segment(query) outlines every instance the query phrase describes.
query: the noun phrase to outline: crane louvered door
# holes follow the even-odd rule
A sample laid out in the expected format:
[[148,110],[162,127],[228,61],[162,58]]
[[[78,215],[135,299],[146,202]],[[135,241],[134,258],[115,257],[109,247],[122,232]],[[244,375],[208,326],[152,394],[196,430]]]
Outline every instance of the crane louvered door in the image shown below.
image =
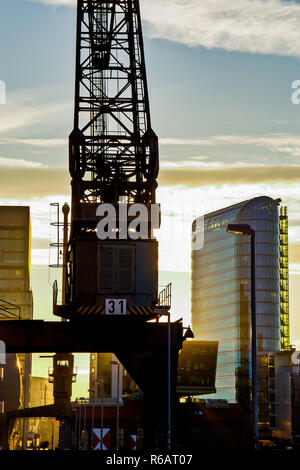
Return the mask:
[[117,276],[116,281],[117,279],[117,291],[121,293],[134,293],[135,264],[134,247],[127,246],[129,247],[118,247],[117,250],[117,273],[116,271]]
[[98,281],[98,293],[134,293],[135,287],[135,247],[127,246],[118,247],[109,245],[111,246],[99,246],[98,261],[99,270]]
[[98,258],[99,273],[98,278],[98,291],[103,292],[113,292],[115,288],[115,275],[114,271],[115,263],[115,251],[114,247],[110,246],[99,246],[100,255]]

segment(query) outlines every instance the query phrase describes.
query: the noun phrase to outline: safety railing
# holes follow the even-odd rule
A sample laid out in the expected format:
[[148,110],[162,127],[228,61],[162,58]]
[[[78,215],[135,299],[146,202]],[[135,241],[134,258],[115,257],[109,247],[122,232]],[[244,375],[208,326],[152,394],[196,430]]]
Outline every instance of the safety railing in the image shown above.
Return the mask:
[[172,285],[170,282],[159,294],[159,300],[158,305],[162,307],[163,306],[167,306],[171,307],[171,297]]

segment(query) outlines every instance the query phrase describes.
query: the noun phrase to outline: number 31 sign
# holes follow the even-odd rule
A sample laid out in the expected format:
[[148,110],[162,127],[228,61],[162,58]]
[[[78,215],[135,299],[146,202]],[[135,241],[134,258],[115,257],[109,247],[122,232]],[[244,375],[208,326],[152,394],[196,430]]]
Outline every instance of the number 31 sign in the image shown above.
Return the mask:
[[126,311],[127,303],[126,299],[106,299],[105,302],[105,314],[108,315],[126,315]]

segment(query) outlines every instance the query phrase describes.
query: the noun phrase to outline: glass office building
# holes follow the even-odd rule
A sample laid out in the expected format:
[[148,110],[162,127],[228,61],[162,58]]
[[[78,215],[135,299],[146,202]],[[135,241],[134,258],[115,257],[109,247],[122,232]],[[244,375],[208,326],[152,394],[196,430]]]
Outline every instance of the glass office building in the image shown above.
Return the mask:
[[[221,398],[233,402],[239,402],[245,409],[249,409],[250,401],[251,359],[250,306],[251,277],[250,272],[250,237],[227,233],[227,225],[231,223],[249,224],[256,231],[256,300],[258,352],[280,351],[284,342],[281,336],[285,333],[285,345],[289,343],[287,328],[281,328],[282,293],[281,285],[286,287],[286,282],[282,282],[280,240],[287,238],[281,237],[281,229],[279,211],[280,200],[274,200],[269,197],[258,197],[205,215],[202,225],[194,221],[195,232],[204,230],[204,244],[202,249],[192,251],[192,327],[196,340],[219,341],[216,380],[217,393],[211,398]],[[288,305],[285,305],[284,311],[288,319]]]

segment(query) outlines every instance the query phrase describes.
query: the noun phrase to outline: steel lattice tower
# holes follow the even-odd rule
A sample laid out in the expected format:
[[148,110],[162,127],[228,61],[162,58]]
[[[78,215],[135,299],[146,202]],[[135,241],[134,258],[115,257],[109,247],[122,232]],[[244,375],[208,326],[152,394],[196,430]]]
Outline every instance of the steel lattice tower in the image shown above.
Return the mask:
[[[158,282],[158,246],[153,234],[153,207],[157,185],[158,167],[158,139],[151,127],[149,103],[139,0],[77,0],[77,28],[74,126],[69,139],[69,163],[72,182],[72,198],[71,229],[66,259],[66,275],[65,280],[66,304],[83,306],[82,311],[87,311],[85,306],[103,307],[107,298],[117,295],[126,300],[128,308],[137,306],[148,307],[156,305]],[[135,204],[143,207],[148,213],[147,225],[148,239],[129,238],[129,218],[127,229],[120,222],[122,218],[119,213],[120,201],[129,208]],[[100,205],[113,204],[116,214],[116,224],[111,237],[97,239],[96,228],[99,218],[97,214]],[[159,225],[158,216],[155,228]],[[148,269],[141,269],[146,264]]]
[[78,0],[76,72],[74,129],[70,136],[70,171],[72,178],[72,209],[75,216],[79,204],[86,203],[117,203],[120,196],[126,196],[129,203],[155,203],[156,180],[158,173],[158,148],[157,137],[151,127],[148,92],[145,65],[140,9],[138,0]]

